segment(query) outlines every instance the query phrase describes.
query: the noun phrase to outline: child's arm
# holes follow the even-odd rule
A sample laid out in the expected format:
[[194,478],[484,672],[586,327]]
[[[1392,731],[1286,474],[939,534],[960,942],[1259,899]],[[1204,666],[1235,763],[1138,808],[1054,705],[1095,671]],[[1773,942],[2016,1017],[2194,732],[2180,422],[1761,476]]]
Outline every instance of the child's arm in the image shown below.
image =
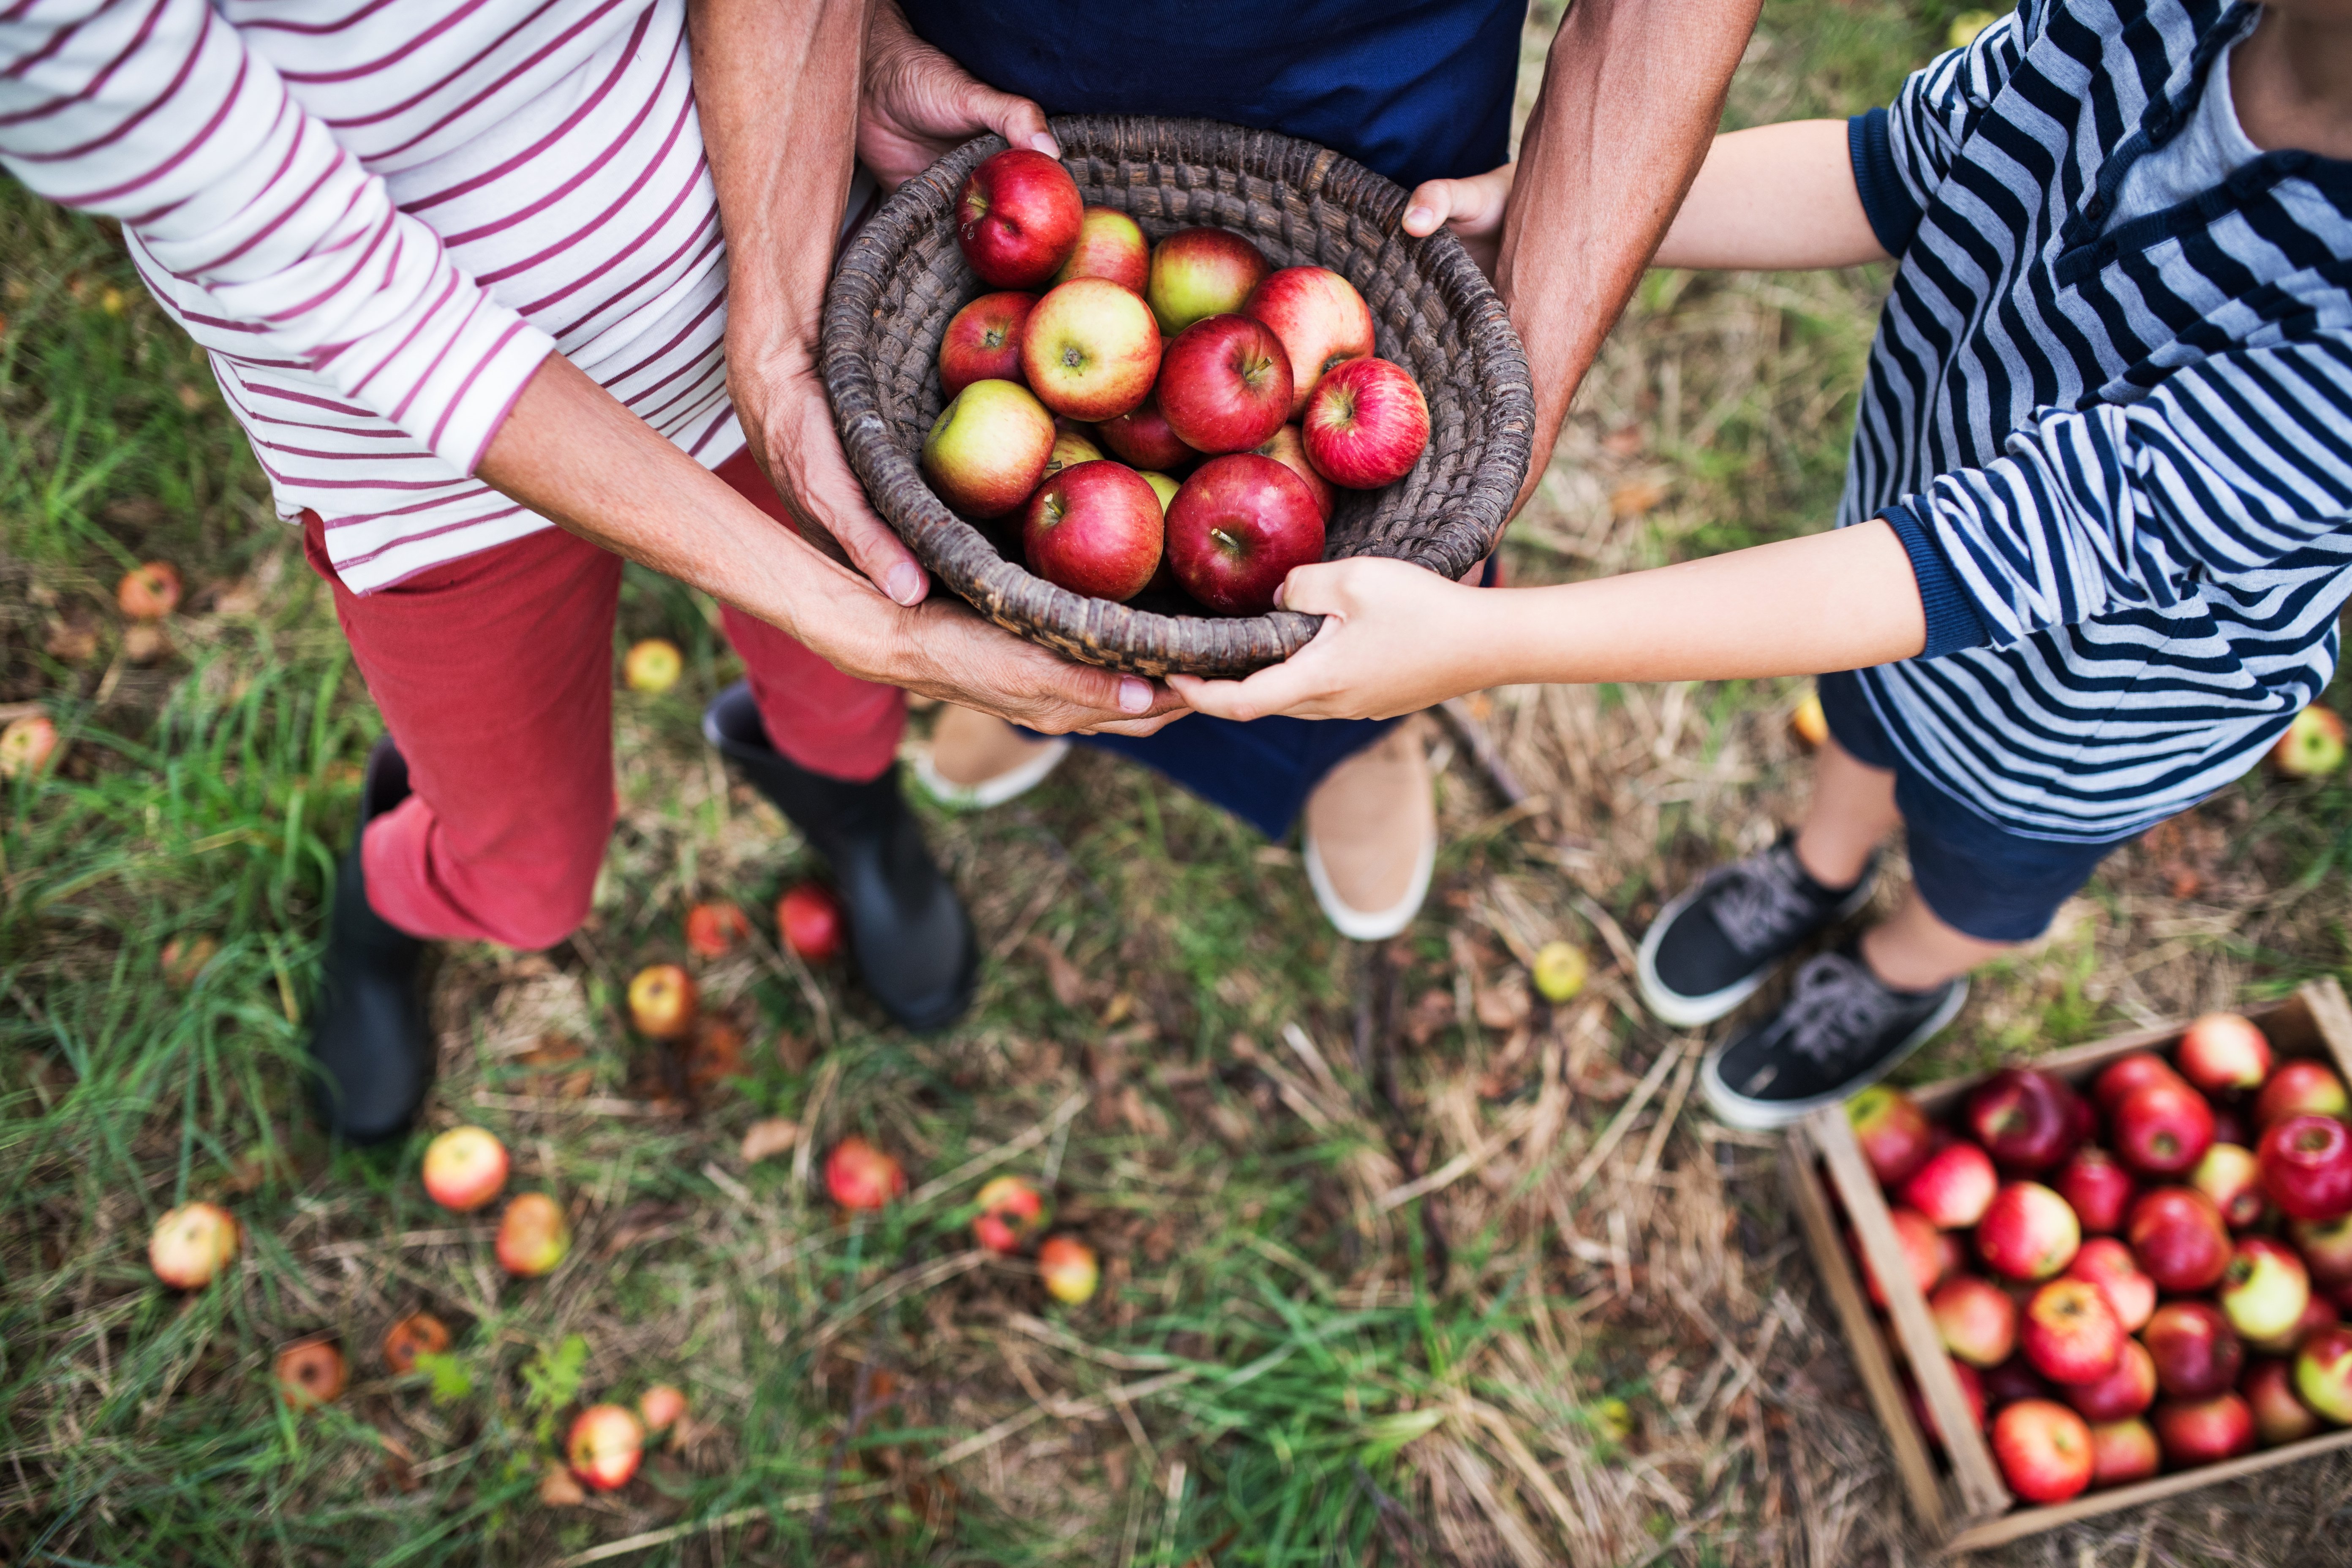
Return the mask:
[[[1819,120],[1775,124],[1718,136],[1653,260],[1656,266],[1699,268],[1798,269],[1839,267],[1887,258],[1864,214],[1853,170],[1847,121]],[[1444,224],[1486,265],[1492,255],[1517,166],[1507,165],[1472,179],[1427,181],[1412,192],[1403,226],[1407,233],[1423,237]]]

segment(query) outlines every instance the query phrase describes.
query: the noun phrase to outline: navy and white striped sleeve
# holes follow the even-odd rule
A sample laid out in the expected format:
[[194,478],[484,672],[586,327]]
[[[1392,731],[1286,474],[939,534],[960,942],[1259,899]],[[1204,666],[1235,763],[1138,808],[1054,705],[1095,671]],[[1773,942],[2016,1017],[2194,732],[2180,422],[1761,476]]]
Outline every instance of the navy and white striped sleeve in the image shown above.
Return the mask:
[[2032,0],[1987,26],[1969,45],[1940,55],[1908,78],[1890,108],[1871,110],[1849,121],[1849,149],[1858,191],[1875,237],[1890,256],[1903,256],[1930,200],[1979,117],[2004,88],[2039,25],[2043,0]]
[[[2208,575],[2257,574],[2316,551],[2352,559],[2352,337],[2330,334],[2292,344],[2228,352],[2177,373],[2140,403],[2041,412],[2008,437],[2003,457],[1980,468],[1948,472],[1882,512],[1911,549],[1928,616],[1927,657],[1980,644],[2007,645],[2041,631],[2134,608],[2166,609],[2197,598]],[[1950,589],[1941,615],[1930,595]]]

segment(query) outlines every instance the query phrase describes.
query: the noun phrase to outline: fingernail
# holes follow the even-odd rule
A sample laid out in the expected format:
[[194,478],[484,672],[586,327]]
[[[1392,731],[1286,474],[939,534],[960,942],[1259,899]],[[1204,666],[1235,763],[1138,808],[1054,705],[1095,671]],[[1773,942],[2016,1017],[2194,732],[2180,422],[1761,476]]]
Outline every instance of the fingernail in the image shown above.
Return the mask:
[[895,601],[904,605],[912,605],[919,600],[922,593],[922,573],[913,563],[901,562],[887,573],[885,584],[886,593]]
[[1051,134],[1042,132],[1032,138],[1032,145],[1034,149],[1059,160],[1062,154],[1057,142]]
[[1409,209],[1405,216],[1404,223],[1409,226],[1417,223],[1424,225],[1433,224],[1436,218],[1433,210],[1424,206],[1416,205]]
[[1120,679],[1118,701],[1121,711],[1131,714],[1139,714],[1148,710],[1152,703],[1149,682],[1131,677],[1127,677]]

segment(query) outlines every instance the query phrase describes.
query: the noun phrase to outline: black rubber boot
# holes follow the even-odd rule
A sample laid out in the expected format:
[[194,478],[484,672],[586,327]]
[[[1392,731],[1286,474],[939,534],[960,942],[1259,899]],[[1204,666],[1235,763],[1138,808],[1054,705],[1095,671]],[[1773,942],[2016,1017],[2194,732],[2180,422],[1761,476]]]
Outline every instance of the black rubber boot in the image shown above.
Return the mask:
[[853,956],[862,983],[890,1016],[911,1030],[943,1029],[966,1012],[975,989],[978,958],[977,938],[961,900],[932,858],[903,796],[897,763],[870,783],[842,782],[805,770],[775,752],[746,684],[740,681],[719,695],[704,715],[704,736],[798,826],[829,864],[848,915]]
[[331,912],[323,977],[310,1048],[319,1068],[315,1097],[321,1119],[334,1136],[357,1144],[397,1138],[407,1131],[431,1083],[436,1054],[420,994],[419,975],[425,943],[386,922],[368,903],[360,844],[367,825],[410,794],[405,762],[387,738],[379,742],[368,759],[362,785],[361,822],[341,868]]

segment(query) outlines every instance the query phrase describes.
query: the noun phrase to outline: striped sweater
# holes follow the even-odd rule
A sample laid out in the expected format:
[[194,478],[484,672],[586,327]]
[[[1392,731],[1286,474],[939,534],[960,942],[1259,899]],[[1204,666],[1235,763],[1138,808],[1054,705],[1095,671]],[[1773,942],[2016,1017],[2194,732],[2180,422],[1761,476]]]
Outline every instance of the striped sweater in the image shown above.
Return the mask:
[[119,218],[138,269],[161,303],[203,345],[288,518],[315,509],[337,572],[354,591],[381,589],[421,570],[550,525],[471,477],[504,416],[547,353],[559,351],[708,467],[743,446],[723,384],[724,253],[689,81],[681,0],[0,0],[0,163],[51,200]]
[[2190,805],[2240,774],[2328,681],[2337,653],[2336,619],[2352,581],[2352,164],[2291,151],[2268,153],[2180,205],[2108,224],[2131,163],[2190,121],[2211,60],[2256,20],[2255,7],[2195,0],[2026,0],[2020,9],[1912,76],[1892,107],[1853,122],[1853,169],[1874,230],[1899,264],[1868,366],[1839,524],[1886,517],[1910,550],[1929,625],[1922,657],[1860,672],[1865,691],[1902,760],[1928,785],[1943,826],[2084,843],[2120,839]]

